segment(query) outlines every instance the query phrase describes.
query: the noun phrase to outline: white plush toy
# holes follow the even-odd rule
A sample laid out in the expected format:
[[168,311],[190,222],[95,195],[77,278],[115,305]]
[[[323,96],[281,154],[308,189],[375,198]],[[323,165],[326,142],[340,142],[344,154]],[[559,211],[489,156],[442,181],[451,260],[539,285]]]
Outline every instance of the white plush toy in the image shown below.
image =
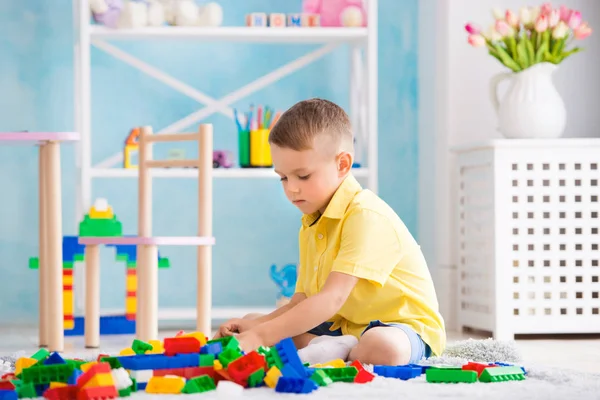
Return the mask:
[[210,2],[200,7],[199,13],[198,24],[200,26],[212,27],[216,27],[221,25],[223,20],[223,12],[222,8],[218,3],[214,2]]
[[118,28],[123,29],[140,28],[148,25],[148,7],[146,3],[133,1],[129,1],[124,3],[119,18],[117,25]]

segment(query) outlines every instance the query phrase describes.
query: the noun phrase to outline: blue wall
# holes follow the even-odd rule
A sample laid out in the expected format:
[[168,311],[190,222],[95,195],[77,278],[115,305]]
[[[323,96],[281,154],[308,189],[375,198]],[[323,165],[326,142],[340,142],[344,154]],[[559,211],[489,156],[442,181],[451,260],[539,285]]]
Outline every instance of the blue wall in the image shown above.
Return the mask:
[[[71,2],[67,0],[40,1],[23,0],[0,2],[0,131],[30,130],[35,131],[73,130],[73,39]],[[296,261],[300,213],[286,201],[277,179],[240,180],[236,179],[216,179],[214,186],[215,195],[214,230],[218,245],[214,249],[214,305],[274,305],[276,288],[267,275],[271,264],[282,265]],[[379,21],[379,143],[380,195],[391,204],[415,235],[418,208],[417,65],[417,0],[380,0]],[[37,255],[37,154],[35,149],[27,147],[0,148],[0,322],[36,322],[38,273],[27,268],[28,257]],[[95,164],[117,152],[131,127],[148,124],[160,129],[203,106],[102,52],[92,47],[93,160]],[[307,45],[261,45],[158,42],[147,41],[115,44],[217,99],[245,84],[315,48]],[[320,96],[348,107],[348,51],[342,48],[290,76],[232,105],[245,110],[250,103],[266,104],[284,109],[301,99]],[[197,189],[194,181],[183,179],[171,180],[156,179],[154,185],[154,233],[160,235],[195,235]],[[159,272],[159,305],[166,307],[193,307],[195,303],[195,250],[191,248],[165,248],[160,251],[171,260],[173,268]],[[93,183],[93,197],[107,198],[124,226],[125,233],[135,233],[137,225],[137,192],[135,179],[95,179]],[[102,251],[101,308],[124,308],[125,277],[123,265],[115,261],[113,248]],[[224,25],[241,25],[246,13],[257,10],[295,12],[300,8],[300,0],[220,0],[224,10]],[[64,234],[75,234],[75,147],[65,146],[62,151]],[[214,114],[205,121],[215,124],[215,147],[236,149],[235,124],[222,115]]]

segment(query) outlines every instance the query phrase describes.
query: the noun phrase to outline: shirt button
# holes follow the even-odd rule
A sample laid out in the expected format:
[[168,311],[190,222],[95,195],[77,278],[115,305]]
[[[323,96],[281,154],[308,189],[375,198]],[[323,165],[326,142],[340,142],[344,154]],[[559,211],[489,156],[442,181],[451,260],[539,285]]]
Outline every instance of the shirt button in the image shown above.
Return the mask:
[[318,239],[323,239],[324,235],[323,237],[323,234],[319,233],[318,235]]

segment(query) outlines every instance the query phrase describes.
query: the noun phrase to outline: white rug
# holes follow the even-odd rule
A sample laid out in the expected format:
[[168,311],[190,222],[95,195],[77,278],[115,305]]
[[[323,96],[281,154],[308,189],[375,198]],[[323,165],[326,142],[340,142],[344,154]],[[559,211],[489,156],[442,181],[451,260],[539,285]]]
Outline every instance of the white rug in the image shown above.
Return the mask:
[[[245,389],[239,399],[269,399],[298,397],[310,399],[385,399],[418,400],[441,399],[523,400],[571,400],[582,399],[589,400],[600,399],[600,374],[587,374],[575,370],[550,368],[539,365],[531,365],[521,360],[514,342],[498,342],[491,340],[469,340],[450,344],[444,356],[423,360],[422,364],[462,365],[469,361],[490,362],[508,362],[524,366],[527,372],[526,379],[522,381],[487,383],[478,382],[469,384],[435,384],[426,382],[425,375],[406,381],[378,376],[371,382],[366,384],[336,383],[319,389],[309,394],[290,394],[278,393],[269,388]],[[183,399],[181,396],[206,399],[225,399],[215,391],[196,395],[150,395],[140,391],[134,394],[129,398]],[[10,357],[0,357],[6,361],[14,362],[14,358],[25,354],[18,353]],[[75,354],[63,354],[67,358],[79,357]],[[80,357],[86,359],[95,358],[88,354]],[[549,351],[560,351],[560,349],[549,349]]]

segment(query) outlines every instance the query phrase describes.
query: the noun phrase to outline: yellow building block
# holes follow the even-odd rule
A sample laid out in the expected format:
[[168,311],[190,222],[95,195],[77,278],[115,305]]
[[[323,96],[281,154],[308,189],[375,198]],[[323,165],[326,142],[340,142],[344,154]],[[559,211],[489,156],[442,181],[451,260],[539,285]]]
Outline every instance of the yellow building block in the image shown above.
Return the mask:
[[63,382],[50,382],[49,388],[51,389],[55,388],[64,387],[68,386],[68,384]]
[[37,363],[37,360],[30,358],[26,357],[22,357],[18,359],[17,360],[15,364],[15,375],[19,375],[22,371],[24,369],[32,366]]
[[213,369],[215,370],[219,370],[223,369],[223,367],[219,360],[217,359],[215,359],[213,363]]
[[97,210],[93,205],[90,209],[89,213],[89,217],[92,219],[112,219],[114,215],[113,211],[111,207],[109,207],[105,210]]
[[148,343],[153,346],[152,350],[148,350],[144,353],[146,354],[160,354],[164,353],[164,347],[162,341],[158,340],[150,340]]
[[71,290],[63,290],[63,315],[73,315],[74,302],[73,291]]
[[137,153],[139,149],[139,145],[126,145],[124,149],[124,168],[129,169],[137,169],[138,165],[133,164],[132,161],[133,156]]
[[96,361],[92,361],[81,365],[80,368],[82,372],[86,373],[90,368],[99,363]]
[[269,369],[264,379],[265,384],[269,387],[271,388],[275,388],[279,379],[282,375],[279,369],[275,366],[274,366]]
[[189,333],[181,335],[181,337],[193,337],[197,339],[200,343],[200,346],[204,346],[207,342],[206,340],[206,336],[201,332],[192,332],[190,333]]
[[177,376],[153,376],[148,382],[145,390],[147,393],[160,394],[177,394],[181,392],[185,385],[185,378]]
[[63,274],[63,285],[73,285],[73,276],[72,274],[66,275],[68,274]]
[[135,275],[127,275],[126,280],[126,291],[130,292],[134,292],[137,291],[137,276]]
[[115,386],[113,377],[111,373],[98,373],[91,378],[82,388],[100,387],[111,386]]
[[63,321],[63,329],[68,330],[74,329],[75,325],[74,319],[66,319],[64,320]]
[[119,355],[124,356],[135,355],[136,353],[132,350],[134,349],[128,348],[123,348],[119,353]]
[[318,368],[330,367],[337,368],[341,368],[346,367],[346,366],[345,362],[341,359],[337,359],[324,363],[320,364],[316,364],[311,367]]
[[127,296],[125,300],[125,313],[128,314],[132,314],[136,313],[137,305],[137,301],[136,297],[132,296],[131,297]]

